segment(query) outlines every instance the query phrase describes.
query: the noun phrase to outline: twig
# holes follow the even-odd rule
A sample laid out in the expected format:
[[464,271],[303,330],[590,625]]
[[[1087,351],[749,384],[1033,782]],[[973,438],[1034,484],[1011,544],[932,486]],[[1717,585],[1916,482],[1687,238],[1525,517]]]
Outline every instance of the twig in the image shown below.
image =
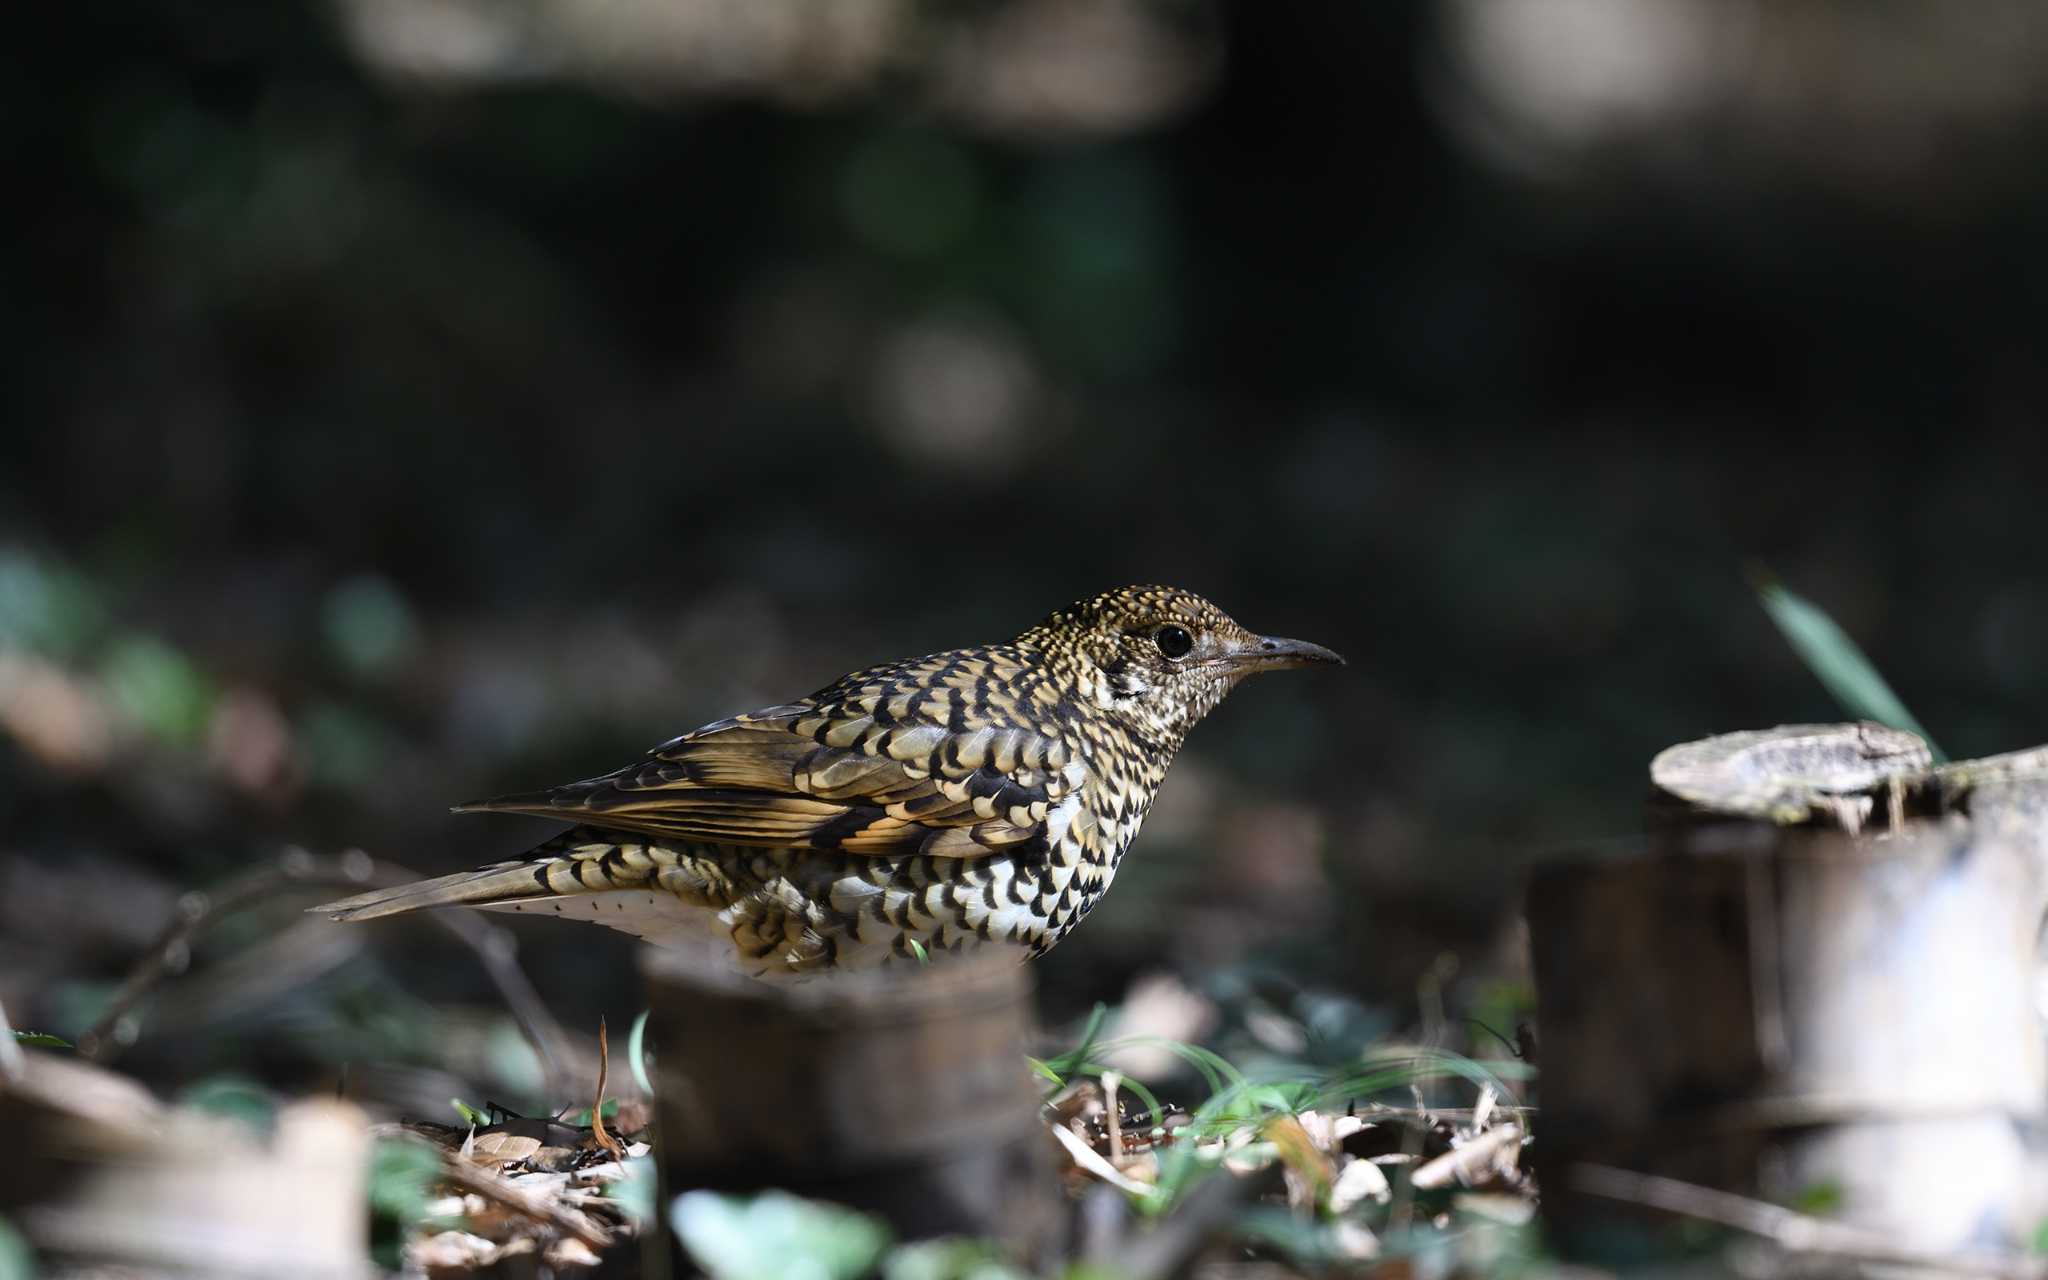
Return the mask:
[[1485,1130],[1499,1096],[1490,1083],[1483,1086],[1468,1127],[1476,1132]]
[[[239,875],[211,891],[195,891],[181,896],[173,918],[115,993],[99,1020],[77,1040],[80,1054],[105,1063],[126,1047],[127,1040],[117,1033],[124,1017],[157,983],[185,969],[195,939],[226,914],[299,886],[376,887],[403,884],[419,877],[400,865],[373,860],[359,849],[326,859],[295,848],[284,851],[272,864]],[[475,953],[526,1038],[541,1059],[552,1089],[563,1088],[557,1049],[567,1039],[516,962],[516,939],[507,931],[470,912],[427,912],[428,918],[457,937]]]
[[1492,1128],[1414,1168],[1408,1180],[1416,1189],[1433,1190],[1449,1186],[1453,1181],[1469,1186],[1474,1175],[1501,1156],[1502,1152],[1519,1144],[1523,1135],[1518,1124],[1510,1122]]
[[1575,1190],[1724,1225],[1768,1240],[1789,1252],[1820,1255],[1962,1275],[1995,1277],[2001,1280],[2041,1280],[2048,1275],[2048,1263],[2010,1254],[1936,1252],[1904,1244],[1880,1232],[1818,1218],[1763,1201],[1678,1180],[1594,1164],[1573,1165],[1569,1181]]
[[1110,1158],[1113,1163],[1121,1162],[1125,1154],[1119,1112],[1118,1088],[1122,1079],[1121,1072],[1110,1070],[1102,1073],[1100,1080],[1105,1096],[1105,1109],[1107,1133],[1110,1149]]
[[[567,1232],[596,1249],[607,1249],[614,1241],[611,1232],[582,1212],[558,1203],[550,1196],[521,1186],[507,1178],[461,1158],[446,1147],[410,1135],[399,1129],[391,1135],[435,1150],[440,1162],[440,1178],[462,1190],[485,1197],[523,1216]],[[372,1132],[384,1130],[385,1126],[377,1126]]]
[[608,1070],[608,1041],[605,1020],[601,1014],[598,1042],[599,1046],[599,1062],[596,1095],[591,1112],[591,1127],[593,1140],[608,1153],[621,1162],[626,1159],[626,1150],[620,1142],[606,1131],[602,1114]]

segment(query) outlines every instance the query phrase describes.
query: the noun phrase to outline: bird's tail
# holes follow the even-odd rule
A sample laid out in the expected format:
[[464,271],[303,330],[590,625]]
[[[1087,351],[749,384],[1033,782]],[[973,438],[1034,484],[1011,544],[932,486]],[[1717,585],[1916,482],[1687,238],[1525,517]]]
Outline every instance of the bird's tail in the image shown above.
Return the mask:
[[377,890],[313,907],[308,910],[342,922],[368,920],[427,908],[454,905],[483,906],[532,898],[560,896],[537,882],[536,869],[545,875],[545,864],[522,860],[490,865],[437,878]]
[[308,908],[311,913],[324,914],[340,922],[369,920],[429,908],[457,905],[488,907],[644,886],[659,868],[641,847],[624,847],[615,839],[581,828],[568,831],[531,851],[525,858],[483,866],[469,871],[377,890]]

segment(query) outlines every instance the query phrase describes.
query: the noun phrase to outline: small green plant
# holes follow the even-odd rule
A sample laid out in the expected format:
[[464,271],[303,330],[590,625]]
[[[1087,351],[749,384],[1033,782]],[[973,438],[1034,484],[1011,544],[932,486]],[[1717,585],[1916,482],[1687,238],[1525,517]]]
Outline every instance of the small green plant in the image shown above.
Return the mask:
[[70,1049],[74,1047],[71,1043],[57,1036],[47,1033],[16,1030],[12,1034],[17,1044],[28,1047]]
[[[1515,1096],[1508,1083],[1534,1074],[1529,1064],[1513,1060],[1483,1062],[1427,1046],[1379,1045],[1324,1065],[1276,1060],[1250,1073],[1207,1047],[1158,1037],[1122,1037],[1105,1043],[1098,1038],[1108,1010],[1099,1003],[1090,1015],[1076,1047],[1051,1059],[1029,1059],[1032,1069],[1057,1090],[1078,1077],[1100,1077],[1112,1069],[1103,1061],[1120,1048],[1162,1047],[1186,1064],[1205,1086],[1208,1095],[1162,1153],[1158,1182],[1137,1204],[1145,1214],[1169,1213],[1193,1186],[1220,1166],[1221,1143],[1249,1131],[1262,1134],[1271,1120],[1309,1110],[1342,1110],[1351,1104],[1437,1080],[1461,1079],[1504,1100]],[[1163,1123],[1166,1112],[1149,1088],[1127,1076],[1117,1086],[1145,1104],[1149,1112],[1138,1124],[1147,1128]]]
[[[1094,1006],[1077,1047],[1048,1061],[1027,1057],[1027,1063],[1056,1089],[1063,1088],[1076,1077],[1100,1078],[1110,1068],[1092,1059],[1100,1029],[1107,1014],[1107,1006],[1099,1002]],[[1163,1122],[1165,1113],[1158,1100],[1146,1085],[1123,1076],[1120,1087],[1127,1090],[1149,1108],[1144,1124],[1153,1125]],[[1208,1053],[1193,1046],[1178,1045],[1178,1049],[1185,1049],[1195,1053]]]

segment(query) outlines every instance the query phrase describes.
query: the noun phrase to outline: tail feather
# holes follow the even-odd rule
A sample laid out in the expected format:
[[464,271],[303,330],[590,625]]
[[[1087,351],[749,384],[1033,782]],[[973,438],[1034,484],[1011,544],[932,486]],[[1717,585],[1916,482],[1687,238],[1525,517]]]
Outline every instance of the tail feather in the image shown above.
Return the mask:
[[377,890],[313,907],[308,910],[342,922],[368,920],[429,908],[453,905],[481,906],[562,896],[561,891],[549,885],[547,875],[552,860],[518,860],[486,866],[445,876]]

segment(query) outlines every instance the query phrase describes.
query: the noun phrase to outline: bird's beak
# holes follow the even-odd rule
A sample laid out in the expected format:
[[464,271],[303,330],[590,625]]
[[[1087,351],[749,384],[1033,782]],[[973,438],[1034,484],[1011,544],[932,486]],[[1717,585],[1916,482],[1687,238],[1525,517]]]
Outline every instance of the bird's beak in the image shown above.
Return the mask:
[[1276,637],[1259,637],[1229,654],[1226,660],[1231,667],[1248,672],[1289,669],[1323,664],[1344,665],[1344,658],[1329,649],[1306,641]]

